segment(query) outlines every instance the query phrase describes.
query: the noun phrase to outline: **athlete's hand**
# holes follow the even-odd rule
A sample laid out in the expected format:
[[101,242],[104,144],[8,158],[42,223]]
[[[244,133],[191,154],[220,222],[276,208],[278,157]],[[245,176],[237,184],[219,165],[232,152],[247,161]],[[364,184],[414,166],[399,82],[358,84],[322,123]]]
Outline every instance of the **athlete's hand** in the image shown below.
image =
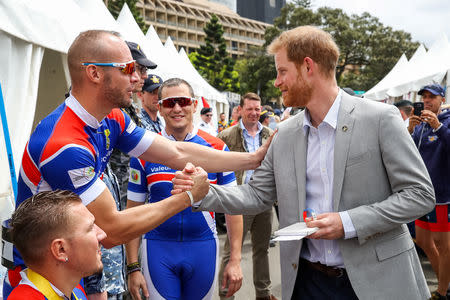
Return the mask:
[[149,299],[149,294],[144,276],[143,276],[142,272],[138,271],[129,274],[128,277],[128,288],[132,297],[133,300],[142,300],[140,292],[142,289],[142,293],[144,297],[144,299]]
[[278,130],[279,129],[275,129],[274,133],[269,137],[265,143],[254,152],[248,155],[253,155],[254,157],[255,164],[253,169],[255,169],[261,165],[261,163],[265,156],[272,141]]
[[196,171],[196,170],[195,166],[191,163],[188,162],[185,167],[182,171],[176,171],[175,176],[172,180],[173,186],[173,188],[171,192],[173,195],[181,193],[188,190],[192,190],[194,183],[192,176]]
[[209,190],[209,187],[210,183],[208,179],[208,175],[205,170],[204,170],[200,167],[196,167],[194,173],[192,173],[193,186],[191,191],[195,202],[197,202],[201,200],[205,197]]
[[222,282],[222,289],[228,288],[228,290],[226,296],[227,298],[230,297],[241,288],[242,284],[243,276],[240,264],[240,261],[236,261],[230,260],[226,266],[224,270]]

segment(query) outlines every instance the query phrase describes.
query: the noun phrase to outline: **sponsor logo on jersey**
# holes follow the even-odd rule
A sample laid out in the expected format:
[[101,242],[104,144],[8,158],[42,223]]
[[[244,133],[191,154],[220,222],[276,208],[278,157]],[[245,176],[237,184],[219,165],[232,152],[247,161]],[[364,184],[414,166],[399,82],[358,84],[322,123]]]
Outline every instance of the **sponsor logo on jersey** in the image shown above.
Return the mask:
[[429,136],[428,139],[431,143],[432,142],[436,141],[438,137],[435,135],[431,136]]
[[133,168],[130,168],[130,176],[129,181],[135,184],[139,184],[141,183],[141,179],[140,172],[137,170]]
[[68,174],[71,180],[74,187],[78,188],[86,184],[91,181],[94,177],[95,175],[95,171],[93,167],[92,166],[88,166],[83,168],[68,170]]
[[127,133],[130,134],[133,132],[136,127],[136,124],[132,121],[131,120],[126,130]]
[[106,149],[109,150],[110,146],[110,137],[109,139],[110,134],[111,134],[109,129],[105,129],[104,132],[106,139]]
[[152,173],[157,172],[165,171],[170,170],[171,170],[171,168],[164,166],[159,166],[155,167],[151,167],[150,169]]

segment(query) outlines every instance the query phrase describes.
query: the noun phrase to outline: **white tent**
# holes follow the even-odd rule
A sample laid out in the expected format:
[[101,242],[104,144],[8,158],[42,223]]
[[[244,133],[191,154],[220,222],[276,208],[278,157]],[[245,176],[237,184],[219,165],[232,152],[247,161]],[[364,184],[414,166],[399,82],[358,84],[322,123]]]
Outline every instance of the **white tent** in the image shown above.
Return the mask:
[[381,100],[390,97],[395,97],[404,96],[409,94],[415,96],[418,90],[426,84],[437,83],[441,83],[447,86],[447,95],[450,82],[450,74],[446,78],[446,82],[444,82],[446,74],[450,73],[450,45],[446,36],[443,33],[440,38],[436,40],[427,52],[421,44],[408,62],[401,58],[390,72],[376,85],[367,92],[363,97],[376,100]]
[[387,97],[386,92],[391,87],[392,81],[396,79],[399,73],[403,66],[407,65],[408,61],[404,53],[400,58],[389,73],[379,82],[372,88],[364,94],[364,97],[375,100],[382,100]]
[[442,35],[430,48],[428,52],[419,59],[411,63],[410,67],[404,70],[404,77],[394,86],[387,91],[387,95],[394,97],[400,96],[412,91],[416,92],[423,86],[434,82],[441,83],[450,68],[450,45],[445,35]]

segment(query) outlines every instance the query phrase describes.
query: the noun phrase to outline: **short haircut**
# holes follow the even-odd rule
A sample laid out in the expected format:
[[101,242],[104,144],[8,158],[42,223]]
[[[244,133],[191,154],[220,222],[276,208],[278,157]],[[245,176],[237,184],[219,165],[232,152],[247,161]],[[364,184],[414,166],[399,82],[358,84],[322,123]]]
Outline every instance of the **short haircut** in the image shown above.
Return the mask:
[[268,53],[273,55],[282,49],[286,49],[288,60],[294,62],[298,67],[302,64],[305,57],[310,57],[314,62],[318,64],[322,73],[328,77],[335,76],[335,72],[339,56],[339,49],[330,34],[314,26],[300,26],[282,33],[268,46]]
[[401,100],[395,103],[394,102],[394,106],[396,106],[399,110],[404,112],[407,116],[411,116],[413,110],[413,106],[411,101],[407,100]]
[[243,107],[245,103],[245,99],[257,101],[261,102],[261,98],[255,93],[249,92],[247,93],[241,97],[240,102],[240,106]]
[[162,92],[164,88],[169,87],[176,87],[184,84],[185,85],[188,87],[190,95],[190,97],[194,97],[194,92],[192,87],[186,80],[179,78],[170,78],[162,83],[158,90],[158,99],[161,100],[162,98]]
[[22,257],[27,265],[39,264],[42,260],[52,241],[64,234],[70,229],[71,219],[68,212],[71,205],[82,202],[78,195],[69,191],[56,190],[54,191],[47,191],[38,193],[22,202],[12,215],[10,223],[10,231],[14,245],[16,246]]
[[206,115],[208,113],[212,112],[212,108],[208,107],[204,107],[203,109],[202,107],[200,114],[202,115]]
[[70,76],[72,81],[72,84],[80,82],[82,77],[81,74],[82,67],[81,63],[88,62],[110,62],[108,58],[110,57],[112,49],[105,43],[103,37],[110,36],[120,37],[119,33],[113,31],[101,30],[89,30],[80,33],[75,39],[69,49],[67,58]]

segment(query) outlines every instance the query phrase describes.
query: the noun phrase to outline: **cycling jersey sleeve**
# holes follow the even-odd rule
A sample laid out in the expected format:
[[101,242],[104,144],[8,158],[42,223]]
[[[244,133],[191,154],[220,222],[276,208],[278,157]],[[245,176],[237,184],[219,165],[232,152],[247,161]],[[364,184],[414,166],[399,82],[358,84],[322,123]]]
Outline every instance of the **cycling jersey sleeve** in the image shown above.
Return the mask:
[[154,139],[156,134],[152,132],[137,126],[131,118],[125,113],[118,109],[114,109],[108,117],[114,119],[118,123],[119,129],[121,133],[119,136],[117,147],[122,151],[128,154],[133,157],[138,157],[144,153],[148,149],[152,143]]
[[129,178],[127,195],[128,199],[137,202],[145,202],[148,193],[147,189],[147,185],[145,169],[145,162],[133,157],[132,157],[130,161],[130,173]]
[[41,162],[40,167],[44,181],[41,185],[43,190],[47,190],[47,187],[52,190],[58,189],[69,190],[79,195],[84,205],[87,205],[97,198],[104,190],[106,186],[100,178],[100,172],[95,170],[95,159],[89,150],[82,146],[74,144],[70,144],[62,148],[52,156]]

